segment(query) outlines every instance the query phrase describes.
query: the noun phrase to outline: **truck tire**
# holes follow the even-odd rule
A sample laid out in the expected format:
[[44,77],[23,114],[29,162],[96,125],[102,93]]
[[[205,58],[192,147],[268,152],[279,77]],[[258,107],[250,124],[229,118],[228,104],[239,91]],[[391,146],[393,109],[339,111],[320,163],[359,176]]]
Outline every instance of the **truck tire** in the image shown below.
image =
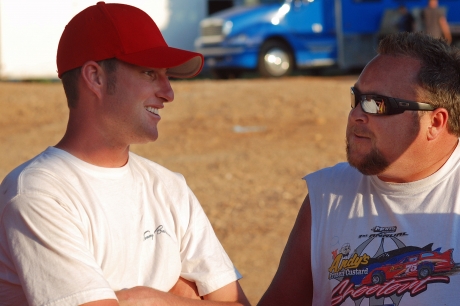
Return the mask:
[[294,65],[292,53],[289,48],[285,43],[279,41],[271,40],[264,43],[261,48],[259,56],[258,65],[258,70],[261,76],[266,77],[280,77],[291,74]]

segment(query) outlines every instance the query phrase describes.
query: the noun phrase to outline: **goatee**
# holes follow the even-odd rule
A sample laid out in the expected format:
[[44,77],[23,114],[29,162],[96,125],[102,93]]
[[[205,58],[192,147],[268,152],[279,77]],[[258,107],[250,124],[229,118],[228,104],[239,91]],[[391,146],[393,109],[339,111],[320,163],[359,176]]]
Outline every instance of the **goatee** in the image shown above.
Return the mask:
[[380,152],[377,148],[372,148],[370,152],[362,158],[358,159],[356,158],[352,158],[352,148],[347,138],[346,148],[347,160],[350,165],[354,167],[364,175],[377,175],[383,172],[390,164]]

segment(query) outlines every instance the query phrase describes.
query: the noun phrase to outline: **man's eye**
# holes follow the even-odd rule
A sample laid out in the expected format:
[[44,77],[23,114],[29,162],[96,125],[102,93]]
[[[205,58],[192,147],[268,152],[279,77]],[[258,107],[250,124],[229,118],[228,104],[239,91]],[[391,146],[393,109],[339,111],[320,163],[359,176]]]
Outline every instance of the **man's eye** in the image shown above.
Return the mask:
[[143,73],[150,77],[155,77],[155,71],[151,71],[153,70],[149,71],[146,71]]

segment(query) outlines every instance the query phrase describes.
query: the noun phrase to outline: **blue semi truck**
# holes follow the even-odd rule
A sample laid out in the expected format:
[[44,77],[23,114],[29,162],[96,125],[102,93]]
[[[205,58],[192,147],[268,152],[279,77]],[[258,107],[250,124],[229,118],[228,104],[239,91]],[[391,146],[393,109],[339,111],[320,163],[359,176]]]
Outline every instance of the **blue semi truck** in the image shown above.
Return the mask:
[[[264,77],[278,77],[288,75],[295,69],[316,68],[335,66],[341,69],[361,68],[375,55],[378,42],[382,36],[396,30],[395,25],[399,16],[397,8],[401,5],[406,6],[416,19],[415,31],[422,31],[421,11],[427,4],[427,0],[410,0],[406,1],[386,0],[259,0],[258,5],[239,5],[213,14],[200,22],[200,35],[195,42],[196,50],[205,56],[205,69],[210,70],[215,77],[222,78],[236,76],[245,71],[257,71]],[[440,0],[439,4],[445,11],[454,39],[453,43],[458,44],[460,36],[460,0]]]

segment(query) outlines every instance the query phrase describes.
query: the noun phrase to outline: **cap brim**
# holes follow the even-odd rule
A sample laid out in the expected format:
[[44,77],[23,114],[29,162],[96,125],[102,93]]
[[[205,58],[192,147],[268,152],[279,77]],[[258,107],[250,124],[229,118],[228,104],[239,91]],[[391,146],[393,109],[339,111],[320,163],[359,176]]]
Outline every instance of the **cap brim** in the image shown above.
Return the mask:
[[153,68],[168,68],[167,72],[168,76],[178,78],[190,78],[198,75],[202,69],[204,61],[203,57],[200,53],[164,46],[166,47],[158,47],[134,53],[116,55],[115,57],[121,60],[135,65]]

